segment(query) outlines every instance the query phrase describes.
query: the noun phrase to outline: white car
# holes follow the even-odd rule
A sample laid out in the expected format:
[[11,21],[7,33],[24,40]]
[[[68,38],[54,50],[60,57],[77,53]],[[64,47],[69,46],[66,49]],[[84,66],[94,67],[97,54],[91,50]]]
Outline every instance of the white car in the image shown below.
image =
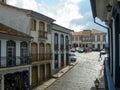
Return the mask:
[[70,62],[74,62],[78,59],[76,59],[76,54],[74,53],[70,53],[69,56]]
[[99,52],[102,54],[106,54],[107,53],[105,49],[103,49]]

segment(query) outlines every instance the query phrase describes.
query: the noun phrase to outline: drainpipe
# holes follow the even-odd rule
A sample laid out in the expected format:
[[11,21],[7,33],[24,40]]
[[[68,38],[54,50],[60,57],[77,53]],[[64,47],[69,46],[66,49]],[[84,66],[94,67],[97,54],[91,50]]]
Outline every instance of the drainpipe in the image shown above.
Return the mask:
[[[108,40],[109,38],[109,28],[97,22],[96,21],[95,16],[94,18],[94,23],[95,23],[100,26],[105,28],[106,30],[107,28],[108,36]],[[110,42],[110,41],[109,39],[108,42],[108,46]]]
[[95,16],[94,19],[94,23],[98,24],[98,25],[103,27],[107,29],[109,29],[109,28],[97,22],[96,21]]

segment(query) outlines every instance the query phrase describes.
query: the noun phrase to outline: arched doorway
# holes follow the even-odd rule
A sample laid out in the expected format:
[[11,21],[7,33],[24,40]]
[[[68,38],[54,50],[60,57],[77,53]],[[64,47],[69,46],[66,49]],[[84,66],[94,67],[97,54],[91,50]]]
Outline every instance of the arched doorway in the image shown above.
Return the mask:
[[38,73],[37,66],[33,66],[32,69],[32,84],[33,86],[37,84],[38,79],[38,75],[37,71]]
[[51,45],[50,44],[46,44],[46,60],[50,60],[51,58]]
[[7,59],[7,66],[14,66],[16,62],[16,45],[14,41],[10,40],[11,41],[7,41],[7,57],[6,55]]
[[39,24],[39,38],[45,38],[45,23],[40,21]]
[[45,79],[45,65],[40,65],[40,80],[42,83]]
[[4,89],[7,90],[12,90],[13,86],[12,88],[12,74],[6,74],[4,77]]
[[44,53],[45,55],[44,51],[45,53],[44,49],[45,51],[44,43],[40,43],[39,46],[39,58],[40,60],[44,60]]
[[50,64],[46,64],[46,79],[49,79],[51,76],[51,65]]
[[20,54],[21,60],[21,64],[27,64],[28,62],[28,46],[27,42],[21,42],[20,45]]
[[37,54],[38,50],[37,52],[38,49],[37,46],[38,48],[37,43],[32,43],[31,46],[31,55],[32,59],[31,57],[32,60],[30,61],[37,61],[38,57]]

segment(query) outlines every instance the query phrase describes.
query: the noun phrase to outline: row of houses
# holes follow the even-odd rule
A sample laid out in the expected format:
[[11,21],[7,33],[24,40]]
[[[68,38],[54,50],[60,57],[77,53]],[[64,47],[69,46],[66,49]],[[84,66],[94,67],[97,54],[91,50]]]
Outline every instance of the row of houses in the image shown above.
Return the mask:
[[85,30],[77,32],[72,32],[72,47],[81,47],[86,48],[87,47],[92,48],[98,50],[102,50],[100,49],[106,48],[106,32],[101,32],[103,31],[92,29],[94,30]]
[[62,68],[69,64],[69,49],[71,42],[71,32],[73,32],[74,31],[61,26],[54,23],[55,20],[51,18],[34,11],[20,8],[16,7],[6,4],[6,0],[0,0],[0,11],[3,13],[0,13],[0,90],[29,90],[34,87],[38,85],[51,78],[51,76],[57,72]]

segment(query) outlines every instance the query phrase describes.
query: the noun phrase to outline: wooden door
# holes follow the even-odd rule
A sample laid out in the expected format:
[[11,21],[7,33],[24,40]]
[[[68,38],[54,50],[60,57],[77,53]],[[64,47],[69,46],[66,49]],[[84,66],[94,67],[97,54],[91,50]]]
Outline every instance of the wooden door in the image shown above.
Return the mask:
[[35,67],[32,67],[32,85],[38,84],[37,83],[37,76],[38,78],[37,71],[37,66],[33,66]]
[[49,79],[51,74],[51,69],[50,64],[47,64],[46,67],[46,78]]
[[45,79],[45,74],[44,65],[40,65],[40,81],[44,81]]

